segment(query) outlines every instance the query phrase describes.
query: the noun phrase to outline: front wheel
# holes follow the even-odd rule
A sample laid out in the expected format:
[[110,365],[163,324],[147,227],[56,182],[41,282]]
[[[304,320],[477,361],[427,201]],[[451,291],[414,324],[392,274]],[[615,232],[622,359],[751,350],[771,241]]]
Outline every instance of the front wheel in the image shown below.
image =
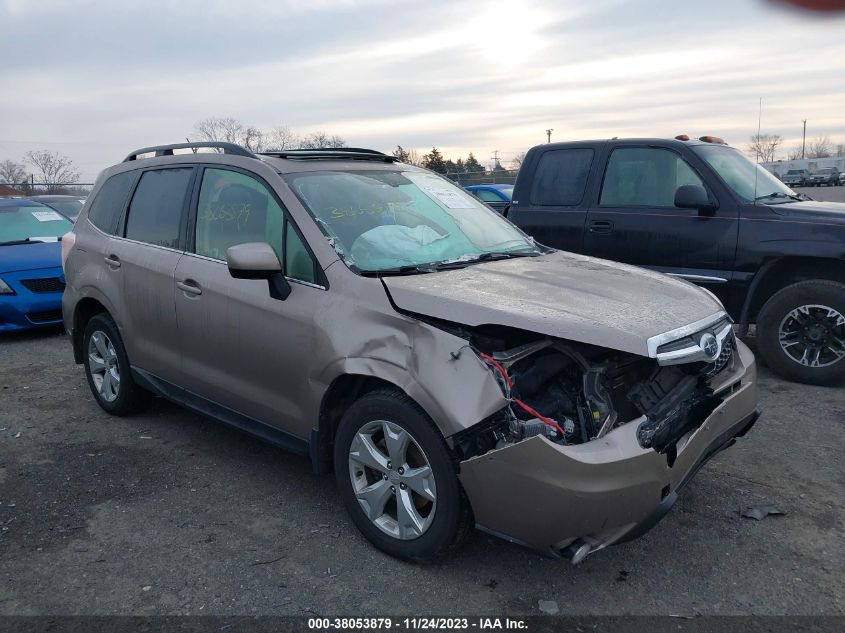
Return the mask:
[[415,402],[404,394],[388,390],[379,390],[365,395],[351,406],[343,416],[335,439],[334,462],[337,483],[341,498],[354,523],[363,535],[380,550],[399,558],[421,562],[435,558],[457,547],[471,528],[470,511],[457,478],[453,461],[443,438],[431,420]]
[[845,381],[845,284],[824,280],[811,280],[793,284],[779,291],[764,304],[757,318],[758,348],[763,359],[774,372],[785,378],[799,382],[821,385],[834,385]]

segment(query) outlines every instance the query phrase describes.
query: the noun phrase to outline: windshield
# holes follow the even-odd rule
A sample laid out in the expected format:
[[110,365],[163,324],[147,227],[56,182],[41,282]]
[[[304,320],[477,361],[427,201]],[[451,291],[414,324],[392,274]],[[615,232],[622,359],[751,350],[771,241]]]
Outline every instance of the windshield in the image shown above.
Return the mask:
[[692,149],[711,166],[738,197],[749,202],[765,198],[774,199],[781,198],[790,200],[797,198],[797,194],[791,189],[785,185],[766,169],[754,163],[736,149],[719,145],[697,145]]
[[799,175],[801,174],[803,170],[789,170],[787,173],[787,175]]
[[54,210],[44,205],[30,205],[23,206],[0,206],[0,244],[30,240],[35,241],[53,241],[57,238],[72,230],[73,226],[68,220]]
[[344,261],[364,272],[374,272],[405,267],[484,259],[495,253],[502,256],[540,253],[533,241],[500,215],[492,211],[474,197],[442,178],[424,171],[307,172],[286,175],[285,179],[318,223]]

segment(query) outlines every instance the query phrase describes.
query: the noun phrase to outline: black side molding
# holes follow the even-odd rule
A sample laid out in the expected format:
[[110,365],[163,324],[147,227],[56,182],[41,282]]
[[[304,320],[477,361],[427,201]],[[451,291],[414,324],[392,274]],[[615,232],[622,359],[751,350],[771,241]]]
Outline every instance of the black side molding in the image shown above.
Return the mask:
[[305,440],[255,419],[218,404],[159,378],[144,370],[131,367],[132,377],[138,385],[190,410],[213,419],[269,443],[302,455],[311,455],[309,442]]

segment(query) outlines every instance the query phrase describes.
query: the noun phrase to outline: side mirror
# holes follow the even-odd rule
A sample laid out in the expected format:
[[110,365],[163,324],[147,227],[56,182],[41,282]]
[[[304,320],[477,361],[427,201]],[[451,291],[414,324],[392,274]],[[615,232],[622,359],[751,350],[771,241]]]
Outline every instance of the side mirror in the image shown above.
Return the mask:
[[291,288],[284,276],[282,266],[275,252],[270,245],[265,242],[253,242],[240,244],[230,247],[227,251],[227,266],[232,277],[238,279],[267,279],[269,286],[270,294],[274,299],[285,300],[291,294]]
[[675,206],[679,208],[697,209],[701,212],[711,212],[715,210],[716,206],[713,201],[709,198],[708,194],[704,187],[699,185],[681,185],[676,191],[674,201]]

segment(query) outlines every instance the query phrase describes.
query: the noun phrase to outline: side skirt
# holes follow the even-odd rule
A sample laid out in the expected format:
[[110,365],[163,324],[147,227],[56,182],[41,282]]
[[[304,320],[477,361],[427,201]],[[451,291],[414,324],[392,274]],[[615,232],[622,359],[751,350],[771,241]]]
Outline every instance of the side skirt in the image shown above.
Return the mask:
[[131,369],[133,379],[139,386],[192,411],[210,418],[264,441],[299,454],[311,455],[309,440],[303,439],[221,405],[188,391],[139,368],[133,367]]

